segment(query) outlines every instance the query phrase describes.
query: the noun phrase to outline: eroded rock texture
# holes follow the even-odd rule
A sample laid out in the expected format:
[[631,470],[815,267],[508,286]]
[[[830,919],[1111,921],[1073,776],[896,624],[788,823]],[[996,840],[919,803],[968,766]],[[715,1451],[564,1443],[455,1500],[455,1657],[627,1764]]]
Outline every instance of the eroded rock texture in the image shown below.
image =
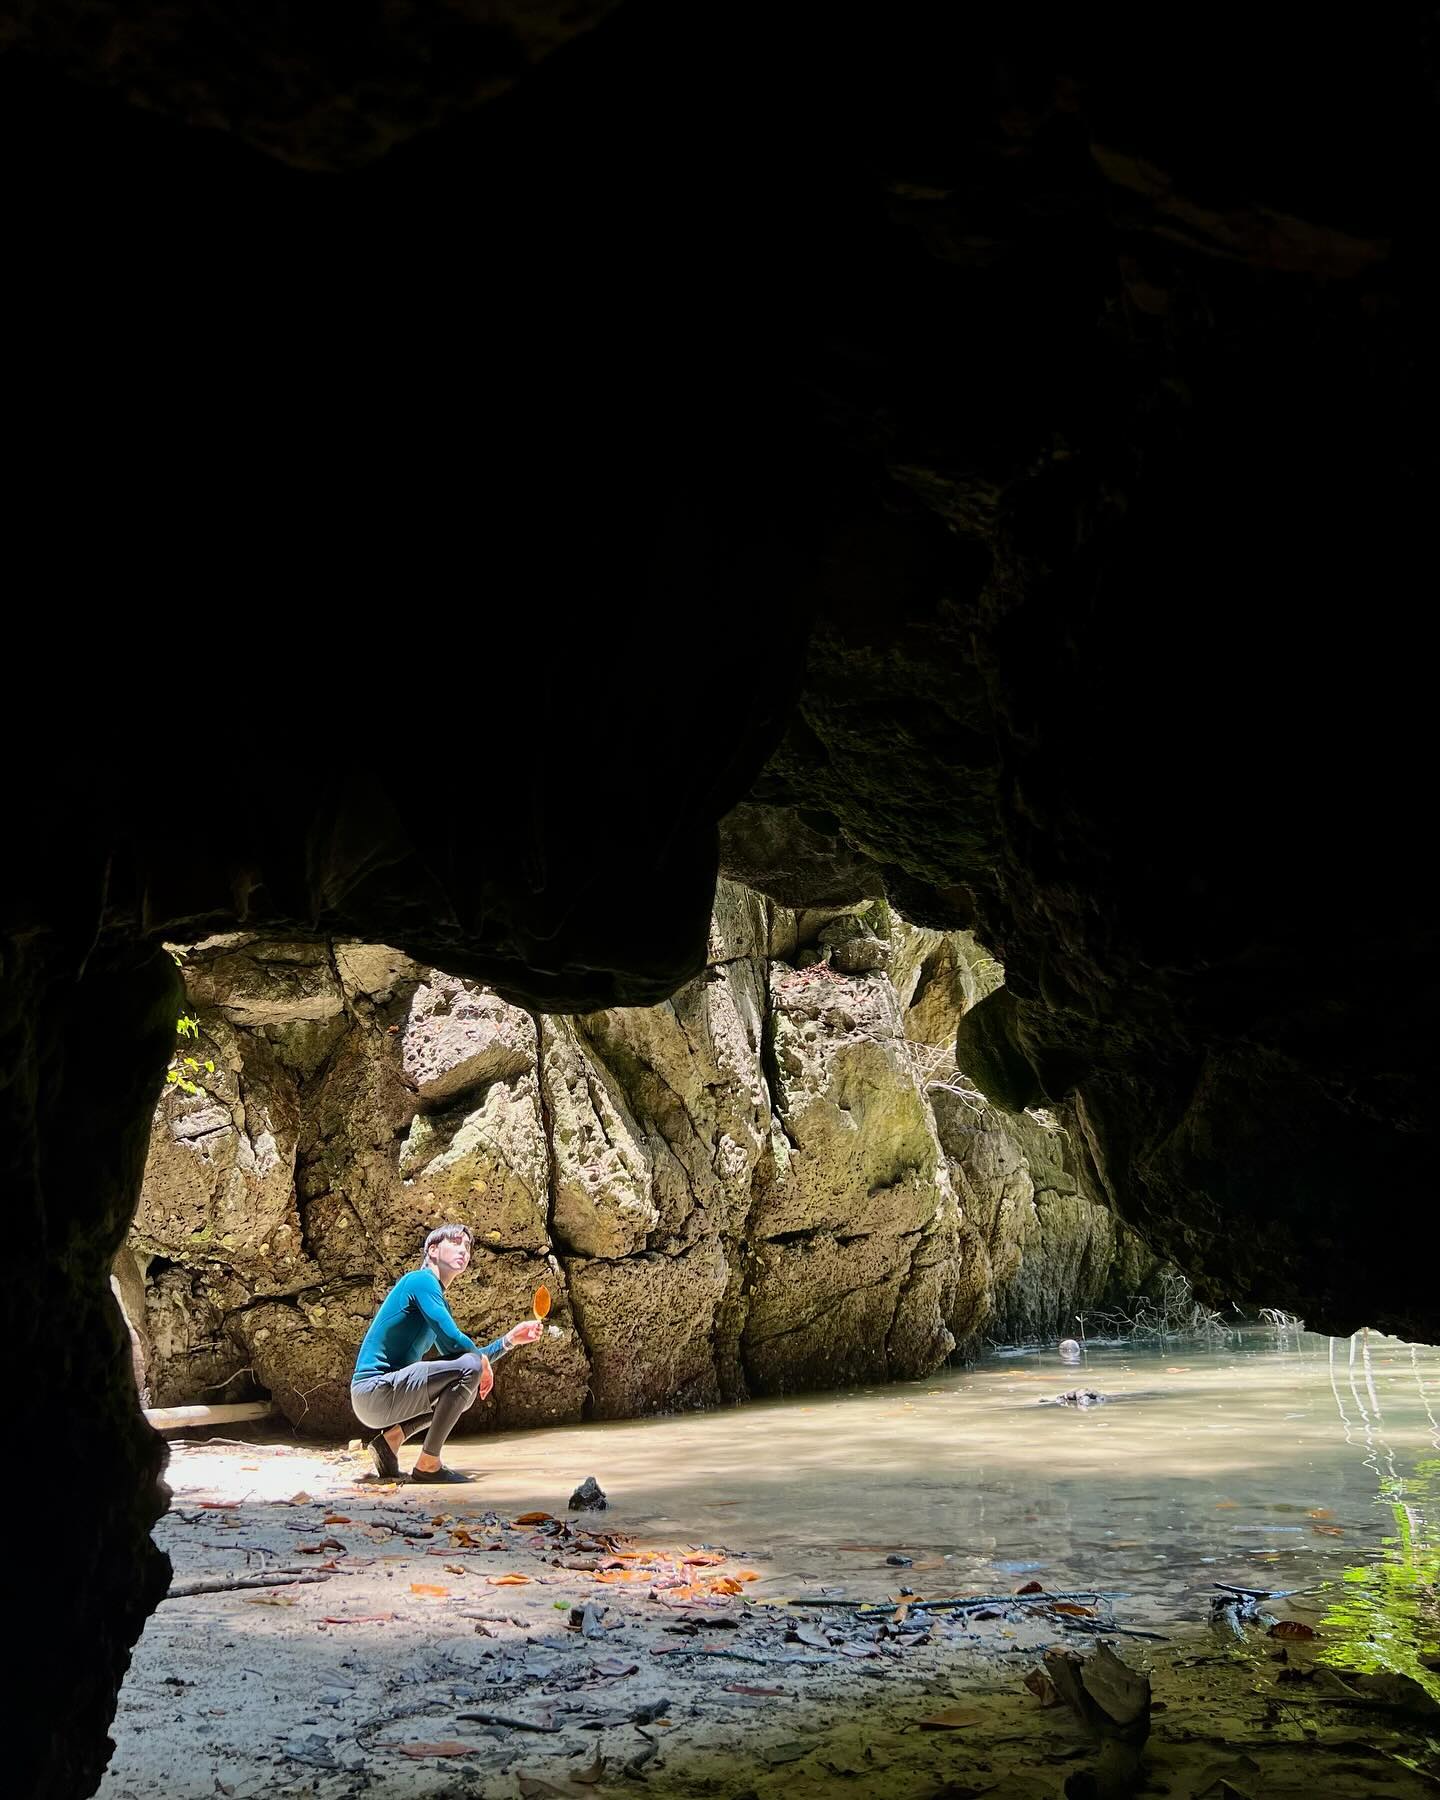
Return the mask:
[[1155,1261],[1089,1190],[1064,1127],[998,1115],[951,1063],[949,1046],[961,1015],[1000,975],[966,935],[911,929],[885,905],[795,916],[732,881],[720,883],[703,972],[661,1005],[571,1016],[530,1014],[487,990],[371,946],[308,946],[237,936],[196,947],[183,961],[198,1034],[183,1037],[158,1111],[127,1262],[146,1269],[150,1377],[167,1400],[269,1392],[300,1428],[348,1436],[353,1355],[378,1303],[435,1222],[459,1219],[476,1233],[473,1273],[451,1293],[460,1324],[482,1341],[527,1314],[534,1286],[548,1284],[562,1335],[506,1360],[493,1402],[466,1417],[470,1429],[633,1414],[931,1371],[959,1345],[1069,1327],[1078,1308],[1143,1290]]

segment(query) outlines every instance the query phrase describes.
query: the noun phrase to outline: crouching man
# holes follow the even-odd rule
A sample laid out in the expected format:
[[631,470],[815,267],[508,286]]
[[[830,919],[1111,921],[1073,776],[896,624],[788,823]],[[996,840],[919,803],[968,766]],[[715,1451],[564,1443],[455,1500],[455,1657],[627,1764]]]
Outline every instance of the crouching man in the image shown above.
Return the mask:
[[[385,1298],[360,1347],[351,1387],[352,1406],[362,1425],[374,1433],[365,1441],[381,1477],[394,1480],[402,1474],[397,1454],[404,1441],[425,1428],[425,1440],[409,1479],[422,1483],[462,1482],[469,1477],[441,1465],[440,1452],[462,1414],[479,1398],[486,1398],[494,1385],[493,1363],[514,1345],[538,1341],[544,1329],[538,1318],[524,1321],[481,1348],[456,1326],[443,1293],[464,1271],[470,1262],[473,1235],[463,1225],[442,1225],[427,1235],[421,1266],[401,1277]],[[421,1361],[433,1345],[449,1360]]]

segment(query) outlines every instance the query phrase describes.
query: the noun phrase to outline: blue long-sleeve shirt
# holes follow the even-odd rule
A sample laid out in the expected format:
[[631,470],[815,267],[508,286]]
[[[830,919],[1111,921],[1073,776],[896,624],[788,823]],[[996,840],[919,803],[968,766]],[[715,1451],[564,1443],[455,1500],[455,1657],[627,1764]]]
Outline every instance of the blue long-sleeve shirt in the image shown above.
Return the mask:
[[480,1347],[457,1326],[447,1307],[439,1277],[429,1268],[410,1271],[391,1288],[361,1343],[352,1380],[388,1373],[419,1361],[436,1344],[448,1358],[477,1351],[495,1361],[508,1349],[503,1337]]

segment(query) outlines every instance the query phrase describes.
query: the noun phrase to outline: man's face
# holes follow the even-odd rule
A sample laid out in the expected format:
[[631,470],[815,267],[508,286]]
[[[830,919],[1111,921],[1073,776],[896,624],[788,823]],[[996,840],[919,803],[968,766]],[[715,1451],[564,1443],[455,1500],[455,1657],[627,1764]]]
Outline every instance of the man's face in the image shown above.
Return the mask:
[[455,1277],[464,1272],[470,1260],[470,1245],[464,1240],[455,1241],[444,1239],[435,1246],[433,1253],[436,1260],[437,1272],[442,1280]]

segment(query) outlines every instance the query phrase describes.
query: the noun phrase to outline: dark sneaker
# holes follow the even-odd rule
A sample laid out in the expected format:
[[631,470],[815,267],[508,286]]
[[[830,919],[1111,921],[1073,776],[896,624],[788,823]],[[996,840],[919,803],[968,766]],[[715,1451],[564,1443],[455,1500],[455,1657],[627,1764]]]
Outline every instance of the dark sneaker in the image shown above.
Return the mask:
[[412,1470],[409,1478],[412,1483],[464,1483],[473,1479],[468,1474],[442,1466],[436,1470],[427,1472],[416,1469]]
[[371,1456],[378,1474],[382,1479],[391,1480],[400,1479],[402,1471],[396,1454],[381,1431],[366,1439],[366,1446]]

